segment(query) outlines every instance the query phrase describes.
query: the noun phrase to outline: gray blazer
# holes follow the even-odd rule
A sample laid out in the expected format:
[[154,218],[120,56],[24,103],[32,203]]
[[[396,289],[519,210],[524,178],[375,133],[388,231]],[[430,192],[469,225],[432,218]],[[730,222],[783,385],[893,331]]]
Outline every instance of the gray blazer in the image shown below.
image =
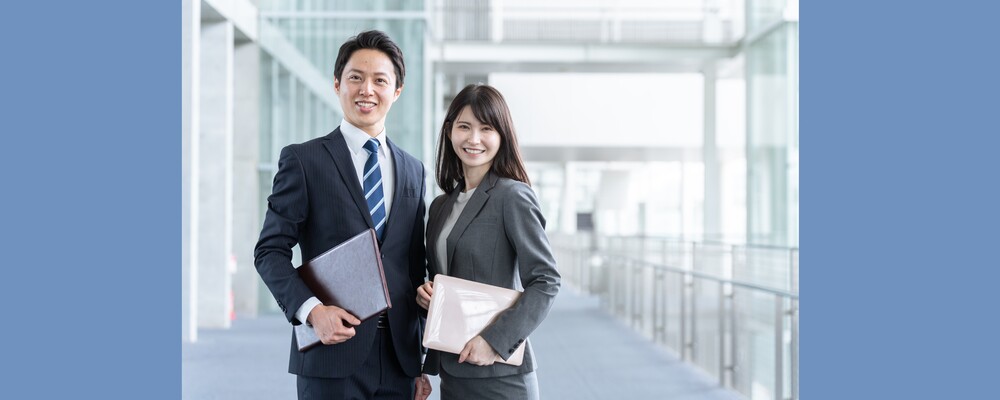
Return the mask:
[[[447,239],[448,275],[506,288],[523,289],[523,293],[512,307],[501,314],[481,335],[502,358],[508,359],[519,345],[526,345],[524,361],[520,367],[495,362],[492,366],[478,366],[467,363],[458,364],[458,355],[430,350],[424,362],[424,373],[436,375],[442,367],[449,375],[466,378],[496,377],[527,373],[535,370],[534,358],[528,337],[546,316],[559,290],[560,278],[544,229],[545,222],[534,193],[527,184],[513,180],[498,177],[490,171],[468,202]],[[460,190],[437,197],[430,206],[426,237],[428,268],[431,279],[443,270],[438,266],[435,243],[441,233],[443,222],[451,212]]]

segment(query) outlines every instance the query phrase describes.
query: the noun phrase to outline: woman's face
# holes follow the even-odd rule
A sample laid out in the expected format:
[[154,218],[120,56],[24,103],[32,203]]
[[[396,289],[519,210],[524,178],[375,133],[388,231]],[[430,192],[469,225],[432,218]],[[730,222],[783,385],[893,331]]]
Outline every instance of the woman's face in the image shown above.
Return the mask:
[[459,114],[452,126],[449,138],[455,152],[462,162],[467,174],[470,169],[487,168],[491,166],[501,144],[501,137],[494,127],[484,124],[475,117],[470,106],[465,106]]

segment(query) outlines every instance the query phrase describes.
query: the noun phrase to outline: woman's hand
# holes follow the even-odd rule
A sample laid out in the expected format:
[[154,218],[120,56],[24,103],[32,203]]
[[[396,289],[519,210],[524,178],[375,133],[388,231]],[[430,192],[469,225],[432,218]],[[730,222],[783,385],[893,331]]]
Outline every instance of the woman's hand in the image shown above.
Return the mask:
[[499,356],[488,343],[482,337],[477,335],[467,343],[461,352],[458,362],[460,363],[468,361],[469,363],[480,366],[486,366],[494,364],[495,360]]
[[433,295],[433,281],[428,281],[421,285],[417,290],[417,295],[416,299],[416,303],[425,309],[429,309],[429,304]]

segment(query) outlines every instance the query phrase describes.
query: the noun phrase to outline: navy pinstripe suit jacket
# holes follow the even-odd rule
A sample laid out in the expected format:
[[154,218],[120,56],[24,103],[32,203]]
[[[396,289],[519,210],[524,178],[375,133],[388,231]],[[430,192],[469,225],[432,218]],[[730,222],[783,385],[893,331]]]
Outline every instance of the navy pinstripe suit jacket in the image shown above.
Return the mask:
[[[295,318],[295,312],[313,294],[299,277],[291,261],[293,245],[299,244],[303,260],[311,259],[336,245],[373,226],[352,159],[341,131],[337,129],[328,135],[299,144],[292,144],[282,149],[260,237],[255,249],[255,267],[291,325],[303,323]],[[393,201],[381,247],[384,268],[392,305],[388,314],[395,353],[404,371],[415,378],[420,372],[421,309],[415,302],[417,287],[423,283],[425,274],[424,219],[424,167],[419,161],[387,140],[393,159],[395,174]],[[356,327],[356,336],[340,344],[318,346],[300,353],[293,334],[291,341],[289,372],[298,375],[339,379],[351,375],[367,358],[375,337],[377,320],[373,318]]]

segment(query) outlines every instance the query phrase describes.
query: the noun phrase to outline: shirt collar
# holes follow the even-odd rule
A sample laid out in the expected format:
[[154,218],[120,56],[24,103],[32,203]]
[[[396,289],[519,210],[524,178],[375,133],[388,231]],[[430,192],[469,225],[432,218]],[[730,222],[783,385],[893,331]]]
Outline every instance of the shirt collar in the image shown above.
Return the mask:
[[[364,144],[372,137],[359,128],[342,119],[340,127],[348,147],[353,153],[364,152],[368,153],[364,148]],[[379,151],[384,156],[389,157],[387,144],[386,127],[375,137],[379,142]]]

